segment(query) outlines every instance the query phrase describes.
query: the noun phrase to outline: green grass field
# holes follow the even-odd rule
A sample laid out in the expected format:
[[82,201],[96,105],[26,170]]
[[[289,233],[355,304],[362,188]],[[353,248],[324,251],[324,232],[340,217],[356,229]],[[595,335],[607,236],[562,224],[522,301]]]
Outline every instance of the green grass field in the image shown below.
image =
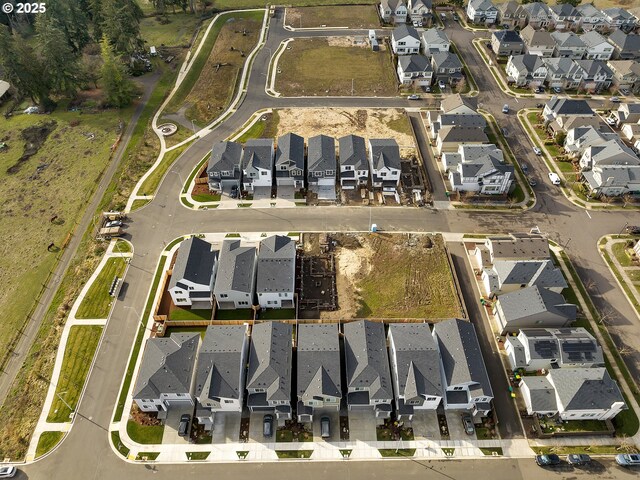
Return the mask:
[[[375,5],[354,5],[352,6],[341,6],[339,9],[332,6],[322,6],[299,8],[288,8],[286,12],[286,24],[296,28],[315,28],[325,26],[329,27],[368,28],[376,28],[380,27],[380,22]],[[322,2],[315,2],[319,4]]]
[[397,83],[390,55],[385,51],[374,52],[366,46],[330,46],[328,39],[297,39],[288,45],[291,49],[285,50],[279,59],[277,66],[281,73],[276,75],[275,90],[286,96],[307,96],[319,95],[348,96],[352,95],[361,96],[393,96],[397,94]]
[[115,276],[122,278],[126,265],[126,260],[120,257],[114,257],[108,259],[106,263],[88,290],[77,311],[76,318],[80,319],[85,318],[91,319],[104,318],[108,316],[114,297],[109,296],[109,290]]
[[130,419],[127,423],[127,432],[132,440],[141,444],[160,444],[162,441],[164,425],[158,425],[150,426],[140,425]]
[[71,421],[69,417],[72,412],[67,404],[75,409],[85,382],[87,374],[92,364],[94,355],[102,333],[102,326],[75,326],[71,328],[66,346],[61,370],[56,387],[56,393],[47,418],[47,422],[58,423]]
[[[377,2],[373,0],[289,0],[285,3],[290,6],[307,6],[330,5],[342,5],[365,4],[373,4]],[[269,2],[258,0],[213,0],[213,7],[221,9],[232,9],[255,8],[264,8]]]
[[160,164],[156,168],[145,180],[142,184],[139,190],[139,195],[153,195],[159,186],[167,171],[177,158],[188,148],[189,144],[187,144],[180,147],[166,152]]
[[[160,17],[146,17],[141,20],[140,25],[141,35],[146,43],[146,47],[154,46],[158,47],[165,46],[169,47],[180,46],[188,46],[200,20],[196,15],[182,13],[178,8],[176,15],[168,11],[162,22],[157,19]],[[167,19],[169,23],[164,23]]]
[[38,443],[36,450],[36,458],[40,457],[44,455],[50,451],[63,439],[64,433],[59,431],[46,431],[41,434]]
[[620,242],[612,244],[612,251],[618,261],[622,267],[627,267],[632,265],[631,258],[626,252],[626,246],[625,242]]
[[211,320],[212,314],[212,309],[198,309],[176,308],[170,312],[169,317],[170,320],[180,321],[197,320]]

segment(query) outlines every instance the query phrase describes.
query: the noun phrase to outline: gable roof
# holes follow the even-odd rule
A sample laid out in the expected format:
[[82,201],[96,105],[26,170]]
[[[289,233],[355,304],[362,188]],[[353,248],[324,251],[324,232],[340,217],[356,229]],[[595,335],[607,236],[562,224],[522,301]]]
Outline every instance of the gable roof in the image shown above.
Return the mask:
[[523,376],[521,381],[528,387],[531,404],[531,408],[533,412],[558,412],[558,407],[554,388],[547,376]]
[[540,288],[537,284],[511,292],[500,295],[497,300],[500,304],[506,322],[516,321],[534,315],[541,314],[547,312],[565,318],[567,322],[575,320],[577,313],[577,306],[566,302],[565,298],[559,293],[554,292],[545,288]]
[[304,170],[304,138],[294,133],[288,133],[278,138],[276,151],[275,164],[277,166],[285,165],[289,167]]
[[512,30],[500,30],[493,33],[493,35],[501,44],[502,42],[509,43],[524,43],[521,37],[516,31]]
[[622,8],[618,7],[611,7],[613,8],[604,9],[603,12],[606,16],[614,20],[618,19],[621,20],[627,20],[635,18],[630,12]]
[[247,327],[242,325],[209,325],[207,329],[199,352],[195,380],[194,396],[198,398],[201,402],[207,399],[221,398],[236,399],[241,399],[244,386],[240,384],[241,373],[245,367],[244,350],[247,333]]
[[398,58],[398,64],[404,73],[420,73],[432,71],[432,68],[428,58],[422,55],[415,54],[413,55],[403,55]]
[[421,38],[423,43],[427,45],[438,44],[450,44],[450,41],[446,34],[444,30],[442,30],[435,28],[425,29],[421,34]]
[[475,143],[485,143],[489,141],[488,137],[482,128],[461,126],[457,125],[445,125],[438,132],[438,137],[442,143],[460,142]]
[[584,3],[577,6],[576,9],[580,14],[583,18],[590,17],[597,17],[604,18],[605,16],[603,12],[599,9],[595,7],[592,3]]
[[574,6],[568,3],[561,3],[559,4],[553,5],[549,7],[550,11],[559,17],[571,17],[580,16],[579,12],[578,12]]
[[284,292],[293,293],[295,286],[295,262],[296,250],[295,243],[289,236],[273,235],[261,241],[258,255],[256,281],[256,293],[275,292]]
[[459,319],[451,319],[436,323],[433,328],[433,333],[437,341],[440,353],[444,375],[444,380],[447,387],[472,383],[478,383],[483,394],[492,397],[493,393],[474,326],[470,322]]
[[173,272],[169,281],[168,290],[174,288],[180,280],[187,280],[194,283],[204,285],[210,285],[213,274],[213,270],[218,257],[218,252],[213,249],[213,245],[197,237],[192,237],[182,242],[178,250],[176,261],[173,267]]
[[549,72],[553,75],[559,75],[565,77],[575,77],[577,74],[581,76],[584,72],[576,62],[575,60],[565,57],[552,57],[548,58],[544,58],[543,61]]
[[298,324],[297,335],[297,394],[299,399],[304,400],[313,399],[314,396],[329,396],[338,398],[342,397],[339,338],[338,324]]
[[399,390],[398,395],[402,395],[407,400],[418,397],[443,396],[443,391],[440,366],[440,357],[438,349],[428,324],[424,323],[416,324],[389,324],[389,336],[392,340],[395,347],[396,371]]
[[441,100],[440,108],[442,112],[446,113],[461,114],[467,113],[477,115],[476,108],[477,110],[477,101],[476,97],[463,97],[457,93],[456,94],[448,96]]
[[256,247],[242,247],[240,240],[224,239],[219,257],[218,269],[213,293],[233,290],[246,293],[252,293],[255,271]]
[[392,386],[384,329],[384,324],[364,320],[343,324],[345,342],[344,346],[346,369],[346,379],[349,388],[368,388],[370,399],[379,399],[383,400],[393,398]]
[[602,44],[608,44],[607,39],[595,30],[592,30],[588,32],[581,35],[580,36],[581,41],[589,48],[595,47]]
[[235,142],[225,142],[227,141],[214,144],[208,164],[207,173],[225,171],[232,171],[236,168],[240,168],[242,153],[242,145]]
[[335,141],[333,137],[322,135],[312,137],[308,139],[308,172],[316,171],[335,170],[336,166]]
[[616,381],[612,379],[605,367],[598,367],[594,368],[572,368],[552,369],[547,376],[554,387],[560,403],[564,411],[579,410],[592,410],[607,409],[617,402],[624,402],[624,398]]
[[527,17],[550,16],[551,12],[549,8],[545,3],[541,2],[534,2],[522,5],[522,7],[527,13]]
[[543,236],[538,234],[513,233],[506,236],[490,237],[485,242],[492,255],[495,260],[504,260],[508,259],[512,260],[521,259],[549,259],[549,248],[547,239]]
[[596,115],[591,108],[586,100],[565,98],[561,98],[553,95],[546,105],[556,116],[563,115],[592,116]]
[[462,64],[460,60],[457,55],[449,51],[445,51],[443,52],[435,52],[432,56],[432,61],[436,68],[455,69],[462,69]]
[[469,4],[473,6],[476,11],[483,11],[496,10],[496,8],[494,4],[489,0],[469,0]]
[[622,51],[629,52],[636,52],[640,50],[640,35],[636,34],[628,34],[620,29],[616,29],[609,35],[608,39],[610,43],[617,47]]
[[401,163],[398,143],[393,139],[369,139],[370,150],[374,170],[379,170],[385,167],[400,170],[401,168]]
[[551,260],[501,260],[495,261],[493,268],[493,272],[495,272],[497,283],[492,290],[497,290],[503,285],[537,285],[544,288],[566,288],[567,284],[560,270],[554,266]]
[[292,328],[290,324],[279,322],[266,322],[254,325],[252,329],[249,356],[249,366],[246,385],[246,389],[266,389],[266,400],[290,400],[292,360]]
[[341,137],[338,141],[339,145],[339,161],[340,165],[349,165],[354,167],[354,170],[369,170],[369,166],[367,156],[365,142],[364,138],[356,135],[349,135]]
[[419,41],[419,35],[417,31],[414,27],[405,24],[401,24],[401,25],[395,28],[392,33],[392,38],[397,41],[403,39],[407,37],[411,37],[417,41]]
[[[527,25],[520,33],[521,36],[525,43],[530,47],[535,47],[540,46],[551,47],[555,46],[555,42],[553,38],[550,33],[544,30],[535,30],[531,25]],[[523,8],[528,6],[534,4],[523,5]]]
[[170,337],[150,338],[146,341],[143,355],[133,393],[133,399],[159,399],[161,394],[190,393],[193,370],[196,358],[197,350],[200,337],[198,333],[191,333],[179,334],[173,333]]
[[555,41],[557,46],[563,48],[585,48],[586,46],[579,36],[572,32],[553,31],[555,32],[551,32],[551,36]]
[[528,74],[534,72],[539,68],[545,66],[543,59],[540,56],[532,54],[525,54],[521,55],[514,55],[509,58],[509,62],[516,68],[519,73],[524,73]]
[[251,139],[246,141],[243,152],[242,159],[242,164],[244,170],[250,167],[264,169],[271,171],[273,164],[273,140],[269,139]]
[[441,127],[452,125],[455,125],[463,127],[476,127],[484,130],[486,126],[486,119],[480,114],[475,113],[465,114],[453,114],[443,113],[438,116],[437,121]]

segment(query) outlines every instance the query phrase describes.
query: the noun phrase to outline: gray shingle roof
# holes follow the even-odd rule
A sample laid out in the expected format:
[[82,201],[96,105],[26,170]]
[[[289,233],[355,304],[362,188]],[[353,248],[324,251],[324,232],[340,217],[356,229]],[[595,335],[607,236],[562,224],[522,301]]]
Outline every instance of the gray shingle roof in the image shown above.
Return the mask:
[[248,327],[240,325],[212,325],[207,327],[205,335],[199,352],[195,380],[195,387],[194,394],[200,402],[216,398],[240,399],[245,385],[240,385],[241,373],[245,367],[244,348]]
[[[550,33],[544,30],[535,30],[530,24],[521,31],[521,36],[528,47],[551,47],[555,46],[555,42]],[[533,4],[529,4],[522,6],[524,8],[529,6]]]
[[450,95],[441,100],[440,108],[443,113],[459,114],[463,113],[467,114],[478,115],[476,111],[478,105],[476,97],[463,97],[457,93],[456,94]]
[[398,395],[403,395],[406,401],[418,397],[422,398],[430,396],[443,396],[443,391],[440,366],[440,355],[428,324],[390,324],[389,329],[389,335],[395,345],[397,373],[399,388]]
[[256,289],[256,293],[267,292],[293,292],[295,287],[295,262],[296,250],[295,243],[289,236],[273,235],[261,241],[258,255]]
[[286,165],[290,168],[296,168],[304,171],[304,139],[299,135],[292,133],[288,133],[278,138],[276,152],[275,164],[276,168],[282,165]]
[[582,100],[565,98],[560,98],[554,95],[547,103],[547,106],[557,115],[569,115],[592,116],[596,114],[593,111],[586,100]]
[[435,28],[427,29],[421,33],[421,37],[423,44],[430,45],[436,45],[449,44],[450,42],[444,30],[442,30]]
[[438,69],[442,68],[447,69],[462,69],[462,64],[460,60],[457,55],[448,51],[443,52],[437,52],[432,55],[432,59],[434,68]]
[[533,234],[526,234],[514,233],[507,236],[493,237],[487,238],[487,243],[494,259],[544,259],[549,259],[549,249],[547,239],[541,235]]
[[435,324],[433,330],[439,349],[443,367],[445,384],[449,387],[467,384],[471,382],[478,383],[482,388],[484,395],[492,397],[493,395],[487,372],[474,326],[470,322],[459,319],[450,319]]
[[414,54],[416,55],[406,55],[398,57],[398,63],[404,73],[420,73],[432,71],[432,67],[431,66],[428,58],[422,55]]
[[565,411],[579,410],[608,409],[616,402],[625,402],[617,383],[611,377],[605,367],[596,368],[570,368],[554,369],[549,372],[548,377],[555,388],[560,401]]
[[518,55],[512,56],[509,60],[519,72],[532,73],[545,64],[540,56],[532,54],[524,54],[522,55]]
[[457,125],[448,125],[442,127],[438,132],[438,138],[444,143],[458,143],[462,142],[471,143],[485,143],[489,141],[488,137],[482,128],[474,127],[469,127]]
[[338,326],[334,324],[299,324],[297,335],[297,398],[303,401],[312,400],[314,396],[328,396],[342,398],[339,339]]
[[285,400],[290,401],[291,391],[292,351],[292,328],[290,324],[279,322],[266,322],[255,325],[252,329],[251,342],[249,353],[249,367],[246,388],[251,389],[260,388],[266,390],[266,400]]
[[242,150],[242,145],[234,142],[219,142],[213,146],[207,169],[207,173],[227,171],[233,172],[237,167],[238,173],[241,164]]
[[368,388],[369,399],[392,399],[393,395],[385,336],[383,324],[369,321],[358,321],[344,324],[345,347],[346,378],[349,388]]
[[206,285],[210,285],[212,280],[213,270],[218,257],[218,252],[214,250],[211,244],[197,237],[191,237],[181,243],[168,287],[170,289],[176,286],[179,281],[185,279],[197,284]]
[[596,31],[592,30],[579,36],[583,43],[588,47],[594,47],[602,44],[607,43],[606,38]]
[[493,36],[501,43],[523,43],[523,41],[519,34],[513,30],[500,30],[493,33]]
[[577,308],[575,305],[567,303],[562,295],[549,290],[545,288],[541,288],[537,285],[524,288],[508,293],[500,295],[498,299],[507,322],[516,321],[523,318],[548,312],[563,317],[568,321],[576,320]]
[[256,247],[241,247],[240,240],[225,239],[223,242],[219,257],[218,268],[214,289],[214,293],[228,291],[232,290],[247,293],[252,293],[255,276],[255,269]]
[[549,7],[551,11],[560,17],[579,16],[579,13],[573,5],[566,3],[560,3],[562,4],[557,4]]
[[521,379],[527,386],[529,388],[531,401],[531,405],[533,412],[557,412],[558,408],[554,389],[547,377],[539,376],[526,376]]
[[339,147],[339,159],[340,165],[350,165],[354,167],[354,170],[369,170],[369,168],[364,138],[354,135],[348,135],[338,139]]
[[245,144],[242,159],[242,166],[244,170],[250,166],[263,169],[271,170],[273,166],[273,139],[249,139]]
[[443,113],[438,116],[438,121],[442,127],[451,125],[455,125],[463,127],[475,127],[483,129],[486,127],[486,119],[480,114],[449,114]]
[[161,394],[190,394],[192,376],[200,337],[198,333],[174,334],[169,337],[157,338],[150,338],[146,341],[145,348],[133,393],[133,399],[159,399]]
[[323,135],[320,135],[309,138],[308,143],[308,172],[318,171],[335,170],[336,166],[335,142],[334,138]]
[[392,33],[393,38],[397,41],[406,37],[409,36],[419,41],[419,36],[417,30],[411,26],[403,24],[394,29]]
[[509,260],[505,261],[496,261],[493,268],[501,285],[536,285],[540,287],[551,288],[566,288],[567,284],[560,270],[555,268],[551,260],[532,260],[528,261],[522,260],[514,261]]
[[379,170],[385,167],[400,170],[401,166],[401,162],[398,143],[393,139],[370,139],[369,142],[373,164],[372,166],[374,170]]

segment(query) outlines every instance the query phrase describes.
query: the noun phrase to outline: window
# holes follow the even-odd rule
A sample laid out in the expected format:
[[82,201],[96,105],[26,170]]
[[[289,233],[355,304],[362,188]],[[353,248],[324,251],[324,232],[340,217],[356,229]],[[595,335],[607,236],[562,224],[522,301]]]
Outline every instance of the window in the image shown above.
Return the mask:
[[456,391],[460,391],[464,389],[463,387],[457,386],[459,387],[454,387],[453,390]]
[[333,176],[335,173],[335,171],[333,170],[326,170],[326,175],[329,176]]
[[255,390],[254,388],[254,393],[264,393],[265,391],[265,389],[260,388],[256,388]]
[[178,303],[182,303],[187,302],[187,299],[183,298],[176,298],[176,302]]
[[194,287],[190,286],[189,285],[189,289],[190,291],[194,290]]
[[315,171],[313,172],[312,172],[314,177],[322,177],[323,173],[324,172],[319,171]]
[[386,173],[388,172],[382,171],[380,173],[379,171],[379,176],[384,177],[388,174]]
[[229,404],[233,403],[233,400],[226,399],[225,398],[224,403]]
[[218,296],[221,298],[228,298],[228,295],[226,294],[219,294]]
[[398,42],[398,45],[406,45],[406,42]]
[[347,166],[343,166],[343,167],[345,171],[349,171],[353,170],[353,167],[349,165],[345,165]]
[[233,175],[234,174],[230,171],[223,171],[221,172],[222,176],[224,176],[229,177]]
[[287,170],[287,166],[285,165],[281,165],[279,169],[280,170],[285,171]]

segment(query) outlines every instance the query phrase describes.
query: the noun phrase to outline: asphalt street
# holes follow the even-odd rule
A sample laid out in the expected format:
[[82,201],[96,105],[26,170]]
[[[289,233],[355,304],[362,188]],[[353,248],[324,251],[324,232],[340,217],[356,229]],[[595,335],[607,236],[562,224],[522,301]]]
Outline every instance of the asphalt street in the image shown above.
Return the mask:
[[[503,233],[511,231],[525,231],[536,225],[552,239],[564,245],[570,239],[570,255],[583,279],[594,282],[593,297],[598,307],[612,306],[611,329],[619,345],[626,345],[635,353],[625,358],[636,378],[640,378],[640,340],[637,317],[614,282],[605,264],[597,253],[596,242],[604,234],[617,233],[630,217],[624,212],[592,212],[588,215],[565,199],[560,191],[549,183],[544,168],[531,152],[531,147],[514,114],[501,116],[501,105],[515,101],[498,89],[471,44],[474,35],[455,25],[446,27],[479,84],[481,106],[495,115],[500,125],[510,131],[508,142],[520,160],[526,159],[540,179],[536,206],[527,212],[499,213],[490,211],[434,210],[423,208],[310,207],[290,209],[254,209],[193,211],[178,203],[183,181],[214,143],[227,137],[245,123],[255,111],[264,108],[309,107],[415,107],[416,103],[400,98],[272,98],[264,92],[269,56],[284,38],[307,35],[282,29],[282,10],[278,9],[264,46],[255,59],[249,79],[248,93],[234,114],[187,150],[168,172],[155,197],[149,205],[131,215],[127,234],[136,249],[126,279],[129,287],[124,298],[116,303],[83,398],[74,427],[59,448],[50,455],[24,468],[30,479],[142,478],[154,474],[159,478],[193,477],[200,478],[253,478],[257,473],[266,480],[303,476],[312,478],[337,477],[348,479],[395,478],[462,479],[477,471],[485,478],[517,480],[528,478],[586,478],[594,473],[581,470],[551,472],[536,467],[532,460],[488,459],[484,460],[407,461],[315,463],[292,463],[233,465],[160,465],[153,467],[126,463],[112,452],[108,444],[108,429],[134,337],[160,253],[166,244],[177,236],[199,232],[358,230],[366,231],[371,221],[387,231]],[[602,478],[628,478],[636,474],[608,463],[598,466]],[[520,101],[514,109],[533,103],[533,99]],[[517,437],[518,431],[505,432]]]

